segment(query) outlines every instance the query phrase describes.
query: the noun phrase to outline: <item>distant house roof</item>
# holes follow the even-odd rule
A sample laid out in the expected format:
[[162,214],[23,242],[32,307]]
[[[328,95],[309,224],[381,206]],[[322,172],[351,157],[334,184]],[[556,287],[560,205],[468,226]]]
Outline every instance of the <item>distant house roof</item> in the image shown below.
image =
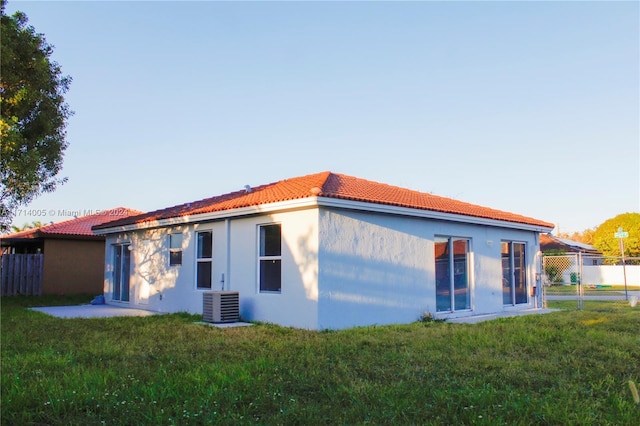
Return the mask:
[[552,251],[575,252],[579,252],[593,254],[601,254],[599,250],[592,246],[587,244],[567,239],[555,237],[549,234],[540,234],[540,248],[542,252]]
[[530,225],[552,229],[554,225],[543,221],[520,215],[480,206],[430,194],[327,171],[283,180],[192,202],[178,205],[94,226],[94,230],[136,225],[150,224],[161,220],[193,216],[268,204],[314,197],[371,203],[468,216]]
[[113,220],[140,214],[144,212],[136,210],[120,207],[102,211],[97,213],[76,218],[35,228],[29,229],[16,233],[0,236],[2,245],[7,245],[14,242],[39,239],[43,238],[72,239],[102,239],[105,237],[95,234],[92,230],[93,226],[105,223]]

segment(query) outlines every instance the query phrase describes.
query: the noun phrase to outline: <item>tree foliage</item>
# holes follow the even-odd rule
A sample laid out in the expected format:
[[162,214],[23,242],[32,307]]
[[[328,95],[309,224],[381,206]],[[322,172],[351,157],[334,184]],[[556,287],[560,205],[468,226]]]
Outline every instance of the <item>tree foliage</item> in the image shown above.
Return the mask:
[[620,256],[620,243],[618,238],[613,235],[621,228],[630,235],[624,239],[625,256],[632,257],[640,257],[640,213],[624,213],[607,220],[597,227],[594,233],[593,240],[593,245],[605,255],[612,256]]
[[42,227],[42,222],[38,221],[33,221],[30,223],[25,223],[22,227],[14,225],[11,226],[11,230],[15,233],[35,228],[38,228]]
[[580,232],[575,232],[571,233],[562,232],[558,233],[557,237],[567,239],[578,242],[591,245],[593,244],[593,237],[595,229],[590,228]]
[[41,194],[54,191],[58,185],[67,180],[56,177],[62,168],[63,154],[67,146],[65,129],[68,117],[72,114],[62,95],[68,91],[71,78],[63,75],[59,65],[51,59],[53,48],[28,22],[27,16],[20,11],[10,16],[5,14],[6,0],[1,0],[1,24],[2,48],[0,52],[1,65],[0,82],[0,152],[0,229],[7,229],[17,208],[28,203]]

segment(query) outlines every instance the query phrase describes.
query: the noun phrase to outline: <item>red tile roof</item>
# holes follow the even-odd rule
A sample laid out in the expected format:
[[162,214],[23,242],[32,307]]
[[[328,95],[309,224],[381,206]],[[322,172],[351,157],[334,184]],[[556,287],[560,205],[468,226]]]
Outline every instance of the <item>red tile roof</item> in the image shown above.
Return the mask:
[[93,229],[99,229],[150,222],[167,219],[235,209],[291,200],[302,199],[315,196],[372,203],[483,218],[512,222],[549,228],[553,228],[553,224],[519,215],[463,202],[430,194],[330,172],[323,172],[284,180],[252,188],[248,192],[243,190],[171,207],[123,219],[107,224],[97,225]]
[[144,212],[121,207],[101,211],[97,213],[39,227],[30,229],[15,233],[1,236],[2,240],[34,239],[39,238],[104,238],[95,234],[92,230],[93,226],[135,215],[141,214]]

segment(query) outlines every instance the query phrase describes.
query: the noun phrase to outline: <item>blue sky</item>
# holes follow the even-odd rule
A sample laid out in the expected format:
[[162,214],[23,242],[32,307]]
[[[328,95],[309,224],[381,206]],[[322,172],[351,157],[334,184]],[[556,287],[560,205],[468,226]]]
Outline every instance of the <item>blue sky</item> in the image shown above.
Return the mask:
[[92,211],[122,206],[148,211],[300,175],[329,170],[521,214],[558,224],[563,232],[582,231],[620,213],[640,210],[639,7],[637,2],[69,2],[9,1],[7,13],[20,9],[55,48],[53,57],[73,80],[66,98],[75,115],[68,122],[68,147],[62,174],[70,179],[54,193],[43,195],[17,214],[14,225],[37,220],[45,222],[70,219],[65,211]]

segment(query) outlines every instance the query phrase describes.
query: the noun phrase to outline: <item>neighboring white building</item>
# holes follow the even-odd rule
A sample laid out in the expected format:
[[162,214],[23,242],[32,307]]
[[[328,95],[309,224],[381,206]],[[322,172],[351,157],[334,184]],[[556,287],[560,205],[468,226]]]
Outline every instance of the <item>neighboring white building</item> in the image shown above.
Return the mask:
[[409,323],[428,312],[439,318],[485,314],[517,309],[529,309],[537,306],[534,290],[540,272],[539,233],[552,231],[552,224],[531,218],[406,189],[329,172],[290,179],[140,215],[93,227],[96,234],[105,234],[107,248],[104,291],[108,304],[122,304],[154,311],[202,313],[203,292],[213,290],[231,290],[240,292],[240,313],[243,318],[308,329],[335,329],[374,324]]

